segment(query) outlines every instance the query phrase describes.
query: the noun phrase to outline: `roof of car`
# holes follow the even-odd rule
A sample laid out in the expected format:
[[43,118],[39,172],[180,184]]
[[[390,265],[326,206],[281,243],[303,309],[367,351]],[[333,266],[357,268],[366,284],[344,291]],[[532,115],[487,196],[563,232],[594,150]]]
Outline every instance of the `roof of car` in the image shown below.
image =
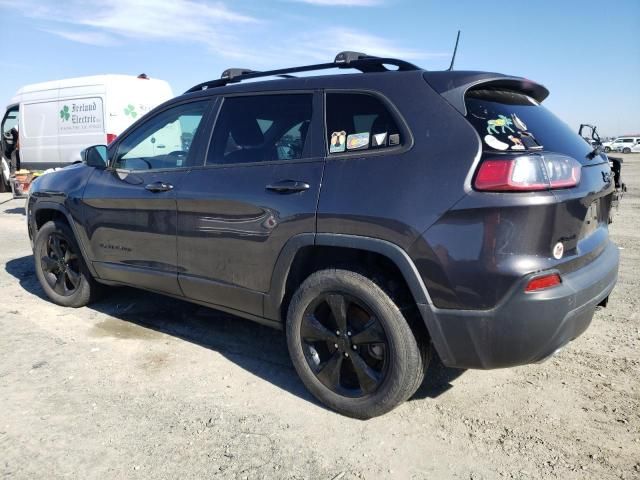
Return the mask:
[[[431,87],[446,98],[452,105],[462,113],[466,113],[464,98],[468,90],[481,85],[493,88],[513,89],[525,93],[541,103],[550,93],[545,87],[528,79],[491,72],[467,71],[427,71],[403,60],[370,56],[362,53],[348,51],[339,53],[333,62],[328,63],[286,68],[262,72],[239,68],[225,69],[220,79],[211,80],[197,85],[185,92],[186,95],[201,96],[267,91],[289,91],[325,88],[378,88],[382,82],[392,81],[394,85],[400,82],[402,78],[422,76]],[[334,69],[340,72],[327,75],[301,76],[295,78],[292,74]],[[360,73],[345,73],[344,69],[358,69]],[[389,66],[397,68],[390,70]],[[261,78],[266,80],[254,81]]]

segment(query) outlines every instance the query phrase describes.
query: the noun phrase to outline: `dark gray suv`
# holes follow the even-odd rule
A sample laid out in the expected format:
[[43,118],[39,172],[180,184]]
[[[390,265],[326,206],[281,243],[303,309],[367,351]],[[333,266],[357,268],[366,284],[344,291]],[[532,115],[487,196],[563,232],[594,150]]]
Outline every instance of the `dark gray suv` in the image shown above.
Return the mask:
[[[263,72],[238,69],[225,70],[221,79],[200,84],[144,116],[108,146],[94,146],[83,152],[84,162],[41,177],[33,184],[28,203],[28,227],[33,246],[37,276],[48,296],[59,305],[79,307],[91,302],[101,285],[130,285],[195,302],[286,330],[291,359],[304,384],[323,403],[346,415],[363,418],[381,415],[412,396],[422,381],[434,349],[446,366],[489,369],[541,361],[586,330],[598,305],[605,305],[617,279],[618,250],[607,234],[614,182],[607,159],[540,104],[549,95],[545,87],[523,78],[483,72],[455,71],[428,72],[401,60],[343,52],[330,63]],[[294,77],[300,71],[353,68],[357,73]],[[277,77],[266,81],[244,82],[261,77]]]

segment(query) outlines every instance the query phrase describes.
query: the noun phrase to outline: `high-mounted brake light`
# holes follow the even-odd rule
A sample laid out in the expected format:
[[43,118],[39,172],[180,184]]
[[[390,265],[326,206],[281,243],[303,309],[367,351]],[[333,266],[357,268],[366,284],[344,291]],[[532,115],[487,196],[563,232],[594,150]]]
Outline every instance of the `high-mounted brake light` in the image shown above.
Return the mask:
[[106,136],[106,141],[107,145],[111,144],[117,137],[117,135],[112,133],[107,133]]
[[561,278],[559,274],[554,273],[532,279],[527,285],[525,289],[527,293],[538,291],[554,287],[560,285],[562,282]]
[[581,174],[581,164],[574,159],[563,155],[550,154],[545,156],[536,154],[516,157],[489,159],[482,161],[475,177],[474,186],[476,190],[485,191],[535,191],[552,189],[567,188],[575,186],[579,183]]

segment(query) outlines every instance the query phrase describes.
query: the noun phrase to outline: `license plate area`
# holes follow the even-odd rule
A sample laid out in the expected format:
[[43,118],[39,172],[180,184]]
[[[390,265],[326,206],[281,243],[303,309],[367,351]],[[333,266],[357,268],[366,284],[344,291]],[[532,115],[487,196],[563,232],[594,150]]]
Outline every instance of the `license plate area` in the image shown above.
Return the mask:
[[591,203],[587,210],[583,224],[582,231],[580,237],[582,239],[587,237],[597,230],[600,222],[600,198]]

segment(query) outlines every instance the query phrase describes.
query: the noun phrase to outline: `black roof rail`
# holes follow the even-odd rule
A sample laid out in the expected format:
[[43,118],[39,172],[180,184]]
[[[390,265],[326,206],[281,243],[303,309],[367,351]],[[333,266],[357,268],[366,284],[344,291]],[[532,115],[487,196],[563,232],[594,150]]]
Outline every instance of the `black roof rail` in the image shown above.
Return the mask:
[[222,73],[221,78],[201,83],[184,92],[189,93],[211,88],[219,87],[249,79],[274,76],[288,78],[293,78],[293,73],[339,68],[352,68],[365,73],[391,71],[386,65],[396,66],[398,71],[419,70],[417,66],[406,61],[392,58],[377,57],[358,52],[346,51],[337,54],[333,62],[286,68],[267,71],[256,71],[244,68],[229,68]]

